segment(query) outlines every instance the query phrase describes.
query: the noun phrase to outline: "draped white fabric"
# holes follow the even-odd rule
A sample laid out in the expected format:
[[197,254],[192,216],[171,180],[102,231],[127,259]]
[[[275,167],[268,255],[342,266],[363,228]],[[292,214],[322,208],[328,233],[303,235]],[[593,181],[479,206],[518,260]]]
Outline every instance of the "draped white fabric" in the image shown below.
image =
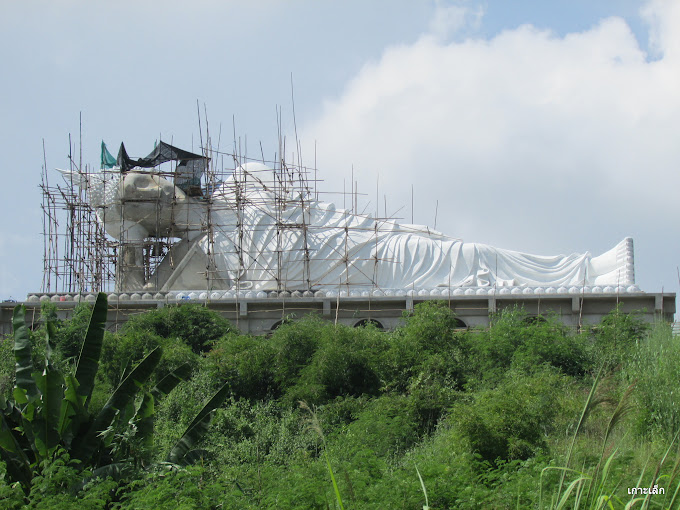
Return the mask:
[[[188,197],[165,178],[149,172],[129,172],[124,178],[93,173],[86,182],[74,181],[74,173],[62,171],[76,185],[87,186],[91,204],[111,237],[139,244],[147,237],[170,235],[198,244],[203,253],[213,255],[220,279],[233,288],[261,291],[277,290],[368,289],[433,289],[439,287],[548,287],[625,286],[634,284],[633,240],[628,237],[602,255],[593,258],[589,253],[551,256],[539,256],[463,241],[419,225],[410,225],[353,214],[332,204],[313,200],[299,191],[273,191],[264,182],[274,182],[272,170],[261,164],[250,163],[238,168],[213,194],[210,201]],[[197,289],[205,287],[205,275],[201,276],[194,266],[193,273],[182,274],[182,281]],[[165,265],[172,271],[182,271],[182,264],[176,261]],[[213,226],[213,244],[206,233],[208,222]]]
[[[627,238],[603,255],[592,257],[589,253],[551,256],[541,256],[494,248],[487,245],[464,242],[419,225],[405,225],[353,214],[330,203],[320,202],[289,193],[283,202],[248,172],[248,167],[239,169],[214,195],[213,221],[217,226],[215,234],[215,256],[218,269],[228,275],[233,285],[242,289],[265,290],[298,290],[339,288],[366,288],[397,289],[472,286],[476,287],[626,285],[634,284],[632,239]],[[267,168],[260,164],[256,169],[261,171]],[[207,251],[207,240],[203,240],[203,248]]]

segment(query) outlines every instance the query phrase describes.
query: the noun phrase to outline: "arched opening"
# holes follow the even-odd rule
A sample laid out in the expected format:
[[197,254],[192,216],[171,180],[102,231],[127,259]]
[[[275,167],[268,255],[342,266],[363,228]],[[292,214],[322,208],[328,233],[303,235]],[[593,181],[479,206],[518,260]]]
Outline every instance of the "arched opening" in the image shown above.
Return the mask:
[[454,328],[457,329],[466,329],[469,327],[468,326],[464,321],[459,318],[454,318],[453,323],[454,321]]
[[363,327],[371,325],[375,327],[380,330],[384,330],[384,327],[382,323],[374,319],[361,319],[361,320],[357,322],[354,326],[355,327]]
[[270,327],[269,331],[272,332],[279,328],[280,327],[285,324],[290,324],[294,322],[296,318],[296,314],[292,313],[285,316],[285,317],[280,320],[276,322]]

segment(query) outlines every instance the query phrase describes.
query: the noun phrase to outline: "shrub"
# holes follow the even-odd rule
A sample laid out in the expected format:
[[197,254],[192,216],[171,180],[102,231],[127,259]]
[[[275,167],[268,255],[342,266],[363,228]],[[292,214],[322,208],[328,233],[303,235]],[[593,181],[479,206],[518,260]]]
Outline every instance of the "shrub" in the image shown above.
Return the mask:
[[459,402],[453,406],[450,417],[468,442],[472,451],[480,455],[483,460],[494,464],[499,459],[508,460],[529,458],[545,446],[544,438],[551,432],[554,419],[558,412],[558,396],[563,378],[552,369],[546,368],[532,375],[509,371],[496,388],[484,390],[477,393],[472,402]]
[[356,413],[356,419],[346,426],[341,434],[336,437],[333,442],[337,447],[338,455],[345,459],[350,460],[356,455],[369,453],[387,461],[391,456],[402,455],[420,440],[414,402],[411,397],[400,395],[386,395],[373,399],[362,409]]
[[327,323],[318,330],[319,344],[308,365],[301,370],[298,382],[286,391],[285,399],[294,406],[300,399],[316,406],[338,396],[378,395],[381,385],[378,370],[380,356],[386,346],[381,333],[374,328],[353,328]]
[[69,320],[59,323],[54,340],[56,346],[63,358],[68,359],[76,358],[80,352],[92,311],[92,306],[88,303],[79,303],[75,308],[72,316]]
[[286,466],[313,453],[316,449],[318,439],[302,417],[299,409],[292,409],[275,401],[261,402],[253,402],[231,399],[216,414],[213,424],[213,432],[207,437],[206,448],[214,452],[214,457],[220,465],[227,465],[239,467],[245,464],[259,465],[263,463],[274,465]]
[[434,431],[439,421],[443,417],[459,396],[457,373],[454,362],[440,354],[433,354],[424,360],[420,367],[420,373],[416,376],[412,377],[408,389],[408,393],[413,403],[414,417],[419,433],[424,434]]
[[319,332],[329,324],[316,317],[308,317],[296,323],[284,323],[274,332],[271,338],[271,343],[275,353],[274,362],[275,378],[278,385],[284,389],[294,385],[297,381],[301,370],[310,363],[315,352],[319,345]]
[[430,352],[449,351],[452,341],[453,332],[458,328],[458,322],[456,317],[445,302],[439,301],[427,301],[416,305],[412,315],[405,315],[405,325],[399,330],[404,336],[413,338],[423,350]]
[[521,343],[513,354],[511,360],[511,366],[530,372],[543,364],[548,364],[558,369],[564,374],[576,376],[583,376],[592,365],[587,355],[584,336],[571,334],[564,325],[560,323],[558,317],[549,316],[542,320],[527,324],[520,332],[522,339]]
[[46,333],[45,327],[48,322],[54,326],[51,335],[53,350],[50,355],[52,363],[62,369],[69,369],[79,354],[92,312],[92,304],[83,302],[75,306],[71,319],[65,320],[58,319],[56,304],[46,301],[41,304],[40,319],[42,323],[40,327],[28,333],[32,343],[32,354],[36,369],[43,367],[45,356],[45,344],[43,340]]
[[140,479],[133,482],[128,486],[121,499],[120,508],[149,508],[170,507],[184,510],[193,509],[216,508],[221,507],[227,488],[223,482],[210,474],[209,470],[199,466],[194,466],[179,470],[157,470],[145,474]]
[[502,379],[506,371],[511,368],[528,373],[540,368],[544,364],[550,365],[569,375],[583,375],[591,366],[583,337],[573,335],[559,322],[558,318],[550,316],[533,321],[529,320],[524,310],[520,308],[510,308],[502,311],[494,316],[488,331],[478,331],[470,341],[470,387],[481,384],[491,388]]
[[[79,485],[84,476],[88,476],[92,473],[87,470],[83,471],[79,463],[71,459],[67,452],[63,450],[58,450],[53,459],[42,461],[38,468],[40,473],[33,478],[30,492],[26,494],[15,484],[7,484],[5,476],[0,476],[0,507],[6,510],[27,508],[62,509],[80,508],[84,510],[109,508],[115,499],[115,494],[118,484],[110,478],[106,479],[93,479],[79,492],[74,491],[73,487]],[[4,463],[0,463],[0,475],[5,475]]]
[[316,409],[317,414],[321,423],[325,430],[341,429],[346,425],[357,419],[360,412],[365,409],[371,399],[370,397],[363,395],[358,397],[348,396],[341,396],[329,401]]
[[277,398],[280,394],[280,389],[275,380],[275,352],[269,339],[262,337],[255,337],[237,334],[228,334],[220,339],[206,356],[205,367],[212,376],[226,382],[234,396],[249,399]]
[[196,353],[208,352],[215,341],[227,333],[238,332],[230,323],[216,312],[197,304],[184,304],[175,306],[168,306],[147,312],[130,318],[124,328],[124,332],[128,333],[140,331],[152,333],[157,336],[164,338],[178,337]]
[[15,362],[13,351],[13,341],[9,338],[0,339],[0,398],[8,398],[11,394],[14,384]]
[[406,391],[413,378],[421,378],[429,375],[433,364],[438,366],[438,362],[425,362],[432,355],[437,354],[444,358],[446,367],[445,371],[438,374],[446,380],[447,385],[462,386],[465,380],[469,334],[458,330],[458,323],[455,315],[444,302],[430,301],[416,305],[413,315],[405,315],[405,324],[387,336],[389,348],[382,356],[380,371],[385,389],[400,392]]
[[602,319],[601,323],[592,330],[593,336],[592,340],[593,357],[597,365],[605,365],[609,370],[622,363],[627,358],[638,342],[645,338],[650,329],[650,325],[644,322],[640,314],[636,313],[623,313],[619,305]]
[[160,347],[163,354],[158,366],[151,379],[151,383],[155,383],[184,363],[190,363],[193,369],[198,368],[199,358],[181,338],[175,336],[163,337],[146,330],[134,328],[123,332],[115,334],[107,333],[104,338],[102,349],[101,376],[112,387],[117,386],[129,370],[153,350]]

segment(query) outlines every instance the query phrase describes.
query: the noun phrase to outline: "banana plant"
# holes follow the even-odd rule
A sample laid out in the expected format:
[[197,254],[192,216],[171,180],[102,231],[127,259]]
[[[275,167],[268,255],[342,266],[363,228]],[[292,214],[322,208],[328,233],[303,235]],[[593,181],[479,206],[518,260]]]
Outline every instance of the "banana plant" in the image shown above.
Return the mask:
[[[46,325],[46,352],[43,373],[34,371],[29,334],[25,321],[25,308],[21,305],[16,307],[13,314],[15,369],[15,386],[11,400],[0,397],[0,456],[7,466],[7,473],[12,479],[21,483],[25,491],[29,492],[33,473],[44,460],[50,459],[59,448],[65,449],[72,458],[79,459],[83,468],[94,469],[93,474],[110,474],[120,472],[130,462],[128,458],[121,459],[112,453],[113,430],[126,423],[147,447],[152,442],[154,409],[157,401],[190,375],[190,366],[186,364],[167,375],[152,389],[144,394],[139,404],[135,406],[137,393],[149,379],[163,355],[160,348],[153,350],[124,378],[97,415],[88,412],[100,358],[107,314],[106,294],[100,293],[95,302],[74,374],[62,374],[51,361],[55,328],[49,321]],[[212,413],[226,398],[226,389],[222,388],[199,413],[168,457],[176,464],[185,464],[200,456],[191,448],[206,430]]]
[[194,446],[206,432],[213,415],[216,408],[220,406],[227,396],[230,389],[228,384],[222,385],[222,387],[198,413],[189,425],[184,433],[177,443],[173,446],[167,456],[167,462],[179,465],[187,465],[192,464],[198,460],[203,458],[206,452],[198,449],[193,449]]

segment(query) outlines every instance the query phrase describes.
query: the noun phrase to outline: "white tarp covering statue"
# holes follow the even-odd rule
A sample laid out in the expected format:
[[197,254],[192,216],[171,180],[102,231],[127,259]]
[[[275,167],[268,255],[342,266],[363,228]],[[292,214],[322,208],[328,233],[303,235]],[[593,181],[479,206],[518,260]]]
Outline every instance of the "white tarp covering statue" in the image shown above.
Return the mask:
[[[626,238],[606,253],[594,257],[589,254],[538,256],[459,240],[419,225],[409,225],[357,215],[328,203],[314,200],[299,191],[274,190],[265,182],[272,182],[273,170],[259,163],[249,163],[237,168],[229,178],[218,186],[210,197],[191,197],[159,174],[146,170],[82,175],[78,184],[87,188],[89,200],[109,235],[121,241],[116,284],[118,292],[224,289],[263,291],[369,290],[426,289],[465,287],[506,288],[510,287],[543,288],[598,286],[629,286],[634,284],[632,239]],[[143,247],[153,237],[179,238],[150,277],[144,272]]]

